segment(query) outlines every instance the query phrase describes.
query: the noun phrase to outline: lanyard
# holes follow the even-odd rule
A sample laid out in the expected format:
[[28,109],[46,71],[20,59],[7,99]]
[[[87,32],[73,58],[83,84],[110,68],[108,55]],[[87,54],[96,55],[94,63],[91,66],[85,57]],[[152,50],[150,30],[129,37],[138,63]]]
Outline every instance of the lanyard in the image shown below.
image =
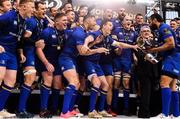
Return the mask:
[[[102,32],[103,31],[100,31],[101,35],[100,33],[100,38],[102,35],[103,38],[102,43],[103,47],[109,50],[109,51],[113,50],[111,48],[111,44],[109,42],[109,36],[104,36]],[[107,55],[106,53],[105,55]],[[108,54],[109,54],[109,53],[108,52]]]
[[86,30],[84,25],[83,24],[79,26],[85,31],[83,32],[88,33],[88,31]]
[[21,25],[20,16],[20,15],[17,11],[17,19],[18,33],[18,39],[17,37],[18,41],[20,41],[22,36],[25,29],[25,20]]
[[58,43],[57,48],[57,50],[60,50],[63,43],[63,36],[58,33],[57,29],[55,29],[55,33],[57,38]]
[[37,17],[33,17],[35,18],[37,22],[37,26],[38,30],[37,34],[38,38],[40,34],[43,30],[43,26],[40,21],[40,19],[39,21]]

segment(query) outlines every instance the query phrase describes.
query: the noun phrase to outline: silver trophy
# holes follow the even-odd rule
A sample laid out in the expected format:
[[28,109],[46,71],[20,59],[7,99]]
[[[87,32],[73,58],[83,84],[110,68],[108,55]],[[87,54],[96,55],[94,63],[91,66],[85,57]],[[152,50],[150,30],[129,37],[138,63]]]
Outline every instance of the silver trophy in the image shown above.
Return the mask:
[[154,42],[153,44],[153,39],[144,39],[140,37],[139,36],[137,40],[137,44],[141,49],[142,53],[144,53],[144,59],[154,64],[158,63],[159,62],[153,54],[149,53],[148,54],[145,50],[149,48],[155,47]]

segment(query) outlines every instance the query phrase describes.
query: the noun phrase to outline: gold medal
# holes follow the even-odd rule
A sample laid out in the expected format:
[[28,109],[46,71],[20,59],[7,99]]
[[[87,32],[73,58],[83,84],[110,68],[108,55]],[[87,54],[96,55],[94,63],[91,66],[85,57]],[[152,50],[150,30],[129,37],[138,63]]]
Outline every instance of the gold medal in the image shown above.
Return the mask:
[[57,46],[57,50],[60,50],[62,48],[59,46]]

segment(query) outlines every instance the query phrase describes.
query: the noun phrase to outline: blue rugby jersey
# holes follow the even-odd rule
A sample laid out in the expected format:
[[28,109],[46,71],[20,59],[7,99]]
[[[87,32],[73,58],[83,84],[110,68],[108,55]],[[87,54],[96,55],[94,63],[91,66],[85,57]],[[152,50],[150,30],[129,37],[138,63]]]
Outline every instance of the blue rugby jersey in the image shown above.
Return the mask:
[[170,26],[164,23],[161,23],[158,32],[159,30],[159,36],[158,41],[160,44],[164,44],[165,43],[165,39],[170,38],[168,37],[173,37],[174,39],[175,45],[176,47],[167,51],[162,52],[162,56],[165,57],[167,57],[171,55],[177,51],[178,49],[176,42],[177,41],[176,38],[176,34],[175,33]]
[[81,27],[76,27],[70,30],[68,34],[70,34],[68,37],[68,38],[65,42],[61,55],[61,56],[65,56],[70,57],[76,59],[79,54],[78,49],[77,51],[77,46],[79,45],[83,45],[84,43],[85,38],[87,37],[87,33],[84,28],[80,26]]
[[6,49],[4,50],[15,54],[16,52],[17,45],[17,41],[22,37],[22,31],[24,30],[25,26],[25,19],[22,18],[17,11],[13,10],[11,10],[0,16],[0,45],[1,45]]
[[[95,45],[90,49],[94,49],[102,47],[106,48],[110,50],[112,50],[112,45],[114,41],[110,36],[106,36],[108,37],[104,37],[103,41],[100,43]],[[92,61],[94,61],[98,62],[99,61],[102,54],[98,53],[95,54],[87,56],[84,57],[84,59]],[[99,29],[98,31],[89,33],[90,36],[91,34],[94,38],[95,40],[98,36],[102,35],[101,31]],[[109,58],[109,53],[107,57]],[[108,60],[107,58],[106,60]]]
[[29,39],[25,40],[24,43],[25,46],[34,46],[34,44],[38,39],[39,41],[40,32],[41,34],[42,30],[46,28],[48,24],[48,22],[44,19],[38,19],[37,17],[33,16],[32,17],[26,20],[26,31],[28,31],[32,32],[32,34]]
[[[112,37],[116,36],[114,37],[118,38],[116,39],[119,43],[120,42],[126,43],[131,45],[135,43],[137,38],[137,37],[136,33],[132,30],[126,30],[123,28],[116,28],[112,33]],[[117,56],[114,56],[117,58],[131,60],[132,58],[132,49],[122,49],[121,54]]]
[[[65,40],[68,38],[68,32],[67,30],[59,31],[57,29],[50,27],[49,27],[45,29],[41,32],[40,37],[40,39],[43,39],[45,43],[45,49],[44,47],[43,51],[46,57],[52,59],[52,60],[56,60],[58,59],[57,58],[62,50]],[[55,57],[56,59],[54,59]]]

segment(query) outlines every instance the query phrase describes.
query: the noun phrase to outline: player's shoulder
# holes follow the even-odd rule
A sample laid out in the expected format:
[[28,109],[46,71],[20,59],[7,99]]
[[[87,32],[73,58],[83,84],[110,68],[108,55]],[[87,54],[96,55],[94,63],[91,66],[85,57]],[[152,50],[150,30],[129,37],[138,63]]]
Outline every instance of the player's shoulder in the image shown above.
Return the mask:
[[55,31],[55,29],[51,27],[48,27],[44,29],[43,32],[47,33],[51,33]]
[[37,22],[35,17],[33,16],[31,17],[26,19],[26,23],[36,24]]
[[4,18],[14,19],[12,18],[17,17],[17,12],[13,10],[11,10],[1,15],[0,17],[6,17]]
[[160,33],[166,33],[171,31],[171,27],[167,24],[163,23],[164,24],[161,24],[159,29]]
[[180,27],[179,27],[175,30],[178,32],[180,32]]
[[85,30],[81,27],[75,27],[74,29],[73,27],[72,34],[75,36],[77,36],[85,34]]
[[168,24],[162,23],[160,26],[160,30],[167,29],[171,28],[170,27]]

